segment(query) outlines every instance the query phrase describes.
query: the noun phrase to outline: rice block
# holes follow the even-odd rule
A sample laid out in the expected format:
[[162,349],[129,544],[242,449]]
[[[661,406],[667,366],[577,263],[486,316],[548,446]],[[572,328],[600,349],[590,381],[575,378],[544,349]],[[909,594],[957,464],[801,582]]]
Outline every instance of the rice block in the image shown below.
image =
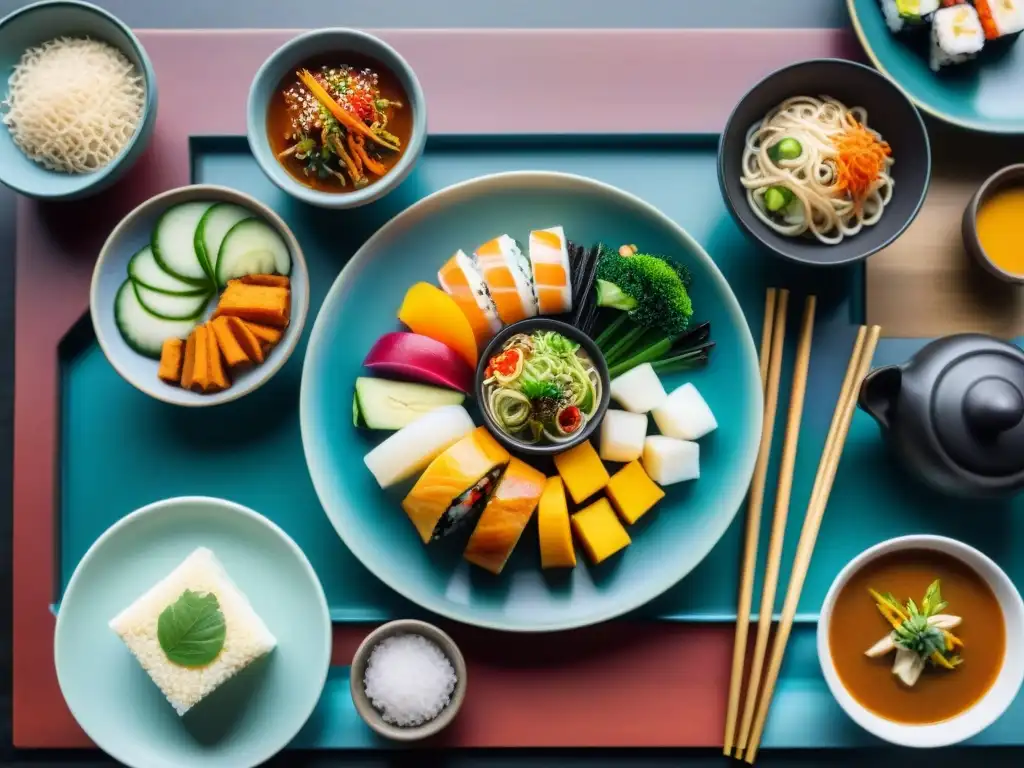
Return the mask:
[[[168,575],[110,621],[109,625],[163,693],[180,717],[227,681],[276,647],[277,640],[254,610],[245,594],[236,586],[212,551],[200,546]],[[186,590],[203,595],[211,594],[216,597],[224,622],[225,634],[222,649],[212,661],[202,666],[185,666],[171,661],[161,645],[158,635],[158,623],[161,613],[179,600]]]
[[601,425],[600,448],[600,458],[606,461],[626,463],[640,458],[648,426],[648,415],[612,409],[607,411]]
[[717,422],[710,408],[693,383],[686,383],[670,393],[662,404],[653,410],[652,415],[662,435],[679,439],[694,441],[717,429]]
[[700,478],[699,460],[699,443],[681,440],[660,435],[646,437],[642,461],[644,468],[651,479],[663,486]]
[[628,411],[635,413],[647,413],[661,405],[667,395],[659,378],[650,363],[644,363],[613,379],[610,384],[610,396]]

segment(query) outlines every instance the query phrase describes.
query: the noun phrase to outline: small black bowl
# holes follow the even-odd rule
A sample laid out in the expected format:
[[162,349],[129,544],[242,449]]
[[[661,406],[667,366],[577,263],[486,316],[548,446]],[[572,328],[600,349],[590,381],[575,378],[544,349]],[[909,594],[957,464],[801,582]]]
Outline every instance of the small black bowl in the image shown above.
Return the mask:
[[[486,425],[495,438],[511,452],[527,456],[552,456],[563,452],[587,440],[596,429],[608,408],[610,400],[610,378],[605,358],[591,338],[573,326],[547,317],[534,317],[514,323],[502,329],[489,343],[480,357],[476,372],[474,389]],[[490,414],[482,396],[485,369],[491,357],[499,353],[502,347],[511,336],[521,333],[528,334],[537,331],[554,331],[579,344],[590,357],[601,380],[601,397],[594,415],[575,436],[562,443],[529,444],[516,439],[503,431]]]
[[[853,263],[864,259],[895,241],[916,217],[924,201],[930,178],[930,144],[925,126],[916,108],[896,85],[873,69],[854,62],[836,59],[816,59],[802,62],[777,70],[755,85],[739,102],[728,119],[720,140],[718,155],[719,182],[727,206],[741,230],[779,256],[802,264],[830,266]],[[751,210],[742,182],[742,157],[748,130],[778,104],[793,96],[830,96],[850,107],[860,106],[867,110],[869,127],[876,129],[892,148],[893,197],[877,223],[835,245],[824,244],[812,238],[782,236],[764,224]]]
[[979,209],[993,194],[1006,187],[1024,184],[1024,164],[1016,164],[1005,167],[991,175],[979,188],[972,197],[964,211],[961,229],[965,248],[985,270],[999,279],[1012,284],[1024,284],[1024,275],[1007,271],[994,263],[984,249],[980,241],[977,229],[977,217]]

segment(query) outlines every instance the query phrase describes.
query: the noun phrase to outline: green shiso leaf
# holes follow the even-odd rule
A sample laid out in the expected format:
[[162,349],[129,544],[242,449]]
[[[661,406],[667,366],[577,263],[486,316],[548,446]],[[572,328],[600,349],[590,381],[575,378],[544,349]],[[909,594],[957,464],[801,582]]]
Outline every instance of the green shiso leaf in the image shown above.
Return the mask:
[[214,661],[223,647],[226,633],[226,624],[216,596],[212,593],[200,594],[186,590],[177,600],[162,611],[158,619],[158,639],[161,647],[171,662],[186,667],[203,667]]

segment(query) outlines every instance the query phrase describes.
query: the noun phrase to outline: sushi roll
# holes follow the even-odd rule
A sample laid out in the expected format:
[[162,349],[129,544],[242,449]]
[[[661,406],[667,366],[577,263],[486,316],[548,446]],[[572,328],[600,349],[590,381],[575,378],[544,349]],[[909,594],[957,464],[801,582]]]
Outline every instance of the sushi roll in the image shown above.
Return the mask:
[[442,289],[451,296],[467,318],[472,328],[478,344],[481,348],[503,327],[486,284],[470,258],[460,249],[442,266],[438,273],[438,280]]
[[940,0],[880,0],[882,11],[890,31],[894,34],[899,34],[925,28],[932,16],[940,7]]
[[933,16],[930,52],[930,68],[937,72],[943,67],[963,63],[972,59],[982,50],[985,42],[984,32],[977,12],[972,5],[960,4],[939,9]]
[[506,325],[537,315],[537,302],[534,292],[530,265],[517,242],[506,233],[479,246],[474,253],[474,264],[483,278],[500,319]]
[[977,12],[986,40],[990,41],[1015,39],[1024,29],[1024,0],[974,0],[974,6]]
[[570,312],[573,305],[570,275],[569,249],[562,226],[557,226],[547,229],[531,231],[529,238],[529,257],[532,268],[532,273],[539,314],[544,315],[560,314]]
[[402,507],[413,523],[424,543],[438,539],[458,529],[479,516],[510,457],[507,451],[491,436],[486,427],[480,426],[443,452],[433,460],[403,500]]

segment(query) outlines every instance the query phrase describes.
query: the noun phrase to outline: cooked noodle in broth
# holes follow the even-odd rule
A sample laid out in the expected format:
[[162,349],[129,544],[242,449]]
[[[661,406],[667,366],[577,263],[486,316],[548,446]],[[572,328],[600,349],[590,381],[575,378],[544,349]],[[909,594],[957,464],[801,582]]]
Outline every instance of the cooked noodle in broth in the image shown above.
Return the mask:
[[890,147],[877,132],[868,127],[868,112],[862,107],[849,107],[830,97],[799,96],[784,101],[748,131],[744,152],[742,182],[747,191],[748,202],[759,220],[783,236],[812,236],[823,243],[836,244],[879,221],[893,194],[893,181],[890,172],[893,162]]

